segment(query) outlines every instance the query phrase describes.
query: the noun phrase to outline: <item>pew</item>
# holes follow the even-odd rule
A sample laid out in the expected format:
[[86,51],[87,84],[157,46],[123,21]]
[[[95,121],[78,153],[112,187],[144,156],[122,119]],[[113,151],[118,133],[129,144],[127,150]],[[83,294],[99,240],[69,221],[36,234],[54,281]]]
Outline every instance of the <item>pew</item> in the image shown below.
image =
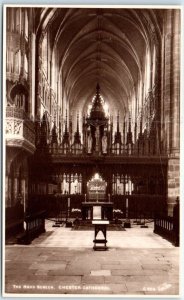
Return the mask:
[[177,226],[175,226],[173,218],[168,216],[162,217],[159,216],[154,219],[154,233],[158,234],[172,243],[177,247],[178,245],[179,247],[179,227],[177,231],[175,228]]
[[31,215],[27,215],[24,220],[25,228],[24,233],[20,236],[19,236],[17,240],[18,244],[23,244],[27,245],[31,243],[33,239],[34,239],[40,235],[41,234],[45,232],[45,218],[46,212],[44,211],[40,211],[42,212],[38,212]]

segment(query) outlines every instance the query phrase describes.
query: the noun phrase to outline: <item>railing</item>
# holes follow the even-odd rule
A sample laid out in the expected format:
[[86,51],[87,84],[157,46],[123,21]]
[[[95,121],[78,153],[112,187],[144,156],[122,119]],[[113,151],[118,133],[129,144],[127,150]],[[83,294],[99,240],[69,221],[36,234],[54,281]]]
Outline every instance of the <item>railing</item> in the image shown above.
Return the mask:
[[144,151],[143,151],[136,146],[138,145],[133,145],[131,151],[128,150],[126,146],[122,146],[121,150],[119,152],[115,152],[115,150],[111,148],[108,149],[107,153],[103,154],[103,153],[99,151],[98,153],[94,152],[89,154],[84,146],[82,146],[79,152],[74,151],[71,147],[66,150],[66,149],[61,146],[63,145],[51,145],[51,144],[47,146],[50,154],[56,157],[59,156],[68,157],[85,155],[88,157],[93,157],[97,156],[102,157],[109,157],[107,156],[116,157],[132,157],[136,156],[141,157],[156,157],[165,156],[169,155],[165,152],[159,153],[155,151],[145,149]]
[[179,226],[176,226],[176,225],[172,217],[156,217],[154,221],[154,233],[158,234],[164,238],[168,240],[176,246],[179,246]]
[[6,135],[6,141],[7,145],[14,146],[18,145],[24,147],[32,153],[34,152],[35,148],[35,131],[34,124],[28,117],[24,110],[20,108],[9,106],[6,109],[6,127],[5,131]]
[[11,106],[7,106],[6,109],[6,118],[11,118],[24,119],[28,118],[27,114],[25,113],[24,109]]
[[25,221],[26,225],[25,231],[23,235],[22,236],[18,238],[18,243],[23,244],[30,244],[33,239],[37,237],[41,234],[45,232],[45,211],[41,211],[32,215],[27,216],[24,221]]

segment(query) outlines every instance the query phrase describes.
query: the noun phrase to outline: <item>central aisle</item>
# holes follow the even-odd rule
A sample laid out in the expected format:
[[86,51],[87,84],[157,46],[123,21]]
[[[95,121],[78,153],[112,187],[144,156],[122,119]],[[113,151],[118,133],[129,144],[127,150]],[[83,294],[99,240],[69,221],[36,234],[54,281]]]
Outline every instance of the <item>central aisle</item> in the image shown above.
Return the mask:
[[[107,238],[108,242],[107,245],[110,249],[117,248],[173,248],[172,244],[158,235],[153,233],[153,223],[149,223],[149,228],[140,228],[140,226],[135,226],[132,228],[128,228],[124,231],[107,231]],[[41,235],[41,236],[33,241],[32,245],[40,247],[53,247],[76,248],[93,248],[94,230],[86,230],[82,231],[78,230],[72,230],[69,228],[61,227],[59,228],[51,226],[55,223],[48,221],[46,223],[46,233]]]

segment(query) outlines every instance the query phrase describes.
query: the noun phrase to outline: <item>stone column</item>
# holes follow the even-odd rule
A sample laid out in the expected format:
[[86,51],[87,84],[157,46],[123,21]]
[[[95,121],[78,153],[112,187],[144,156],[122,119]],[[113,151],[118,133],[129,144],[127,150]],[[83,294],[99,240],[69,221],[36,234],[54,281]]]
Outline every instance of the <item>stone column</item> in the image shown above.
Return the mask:
[[[39,120],[41,117],[41,103],[42,85],[42,74],[41,70],[42,66],[41,54],[41,45],[43,38],[43,34],[39,40],[37,39],[34,41],[35,45],[35,79],[36,77],[35,86],[36,93],[35,96],[35,107],[34,105],[35,113],[35,118],[37,118]],[[36,46],[37,43],[37,48]],[[34,102],[34,99],[33,100]]]
[[172,80],[171,111],[172,123],[171,142],[171,153],[177,155],[179,152],[179,117],[180,95],[180,11],[178,10],[174,10],[173,13],[173,31],[172,52]]
[[164,70],[163,68],[164,76],[164,97],[163,101],[164,117],[164,127],[165,135],[164,133],[165,142],[165,146],[167,150],[168,153],[170,148],[171,132],[171,122],[170,115],[171,95],[171,76],[172,68],[171,70],[172,49],[172,10],[170,9],[165,11],[165,16],[164,23],[165,30],[165,34],[163,42],[164,44]]
[[173,10],[172,14],[173,18],[172,38],[172,62],[171,67],[172,65],[171,84],[171,93],[170,116],[171,120],[170,127],[170,142],[169,146],[170,146],[168,166],[168,214],[172,216],[173,212],[173,207],[175,204],[176,197],[179,196],[179,163],[180,165],[179,158],[179,120],[180,92],[180,10]]
[[171,216],[173,215],[173,208],[176,202],[175,201],[177,196],[179,196],[179,185],[180,181],[179,174],[179,159],[177,158],[172,158],[174,159],[169,159],[168,164],[168,215]]
[[34,82],[35,76],[35,58],[36,54],[35,49],[35,39],[36,41],[35,35],[34,33],[30,33],[29,37],[30,41],[29,43],[31,51],[30,50],[29,59],[29,75],[30,93],[30,109],[29,107],[30,113],[33,117],[34,120],[35,116],[35,80]]
[[[25,52],[25,41],[23,40],[23,45],[22,44],[20,49],[21,51],[21,69],[20,74],[23,78],[25,74],[25,56],[24,58]],[[23,9],[25,8],[21,9],[21,21],[22,19],[21,33],[23,36],[23,38],[24,40],[25,30],[25,9]]]

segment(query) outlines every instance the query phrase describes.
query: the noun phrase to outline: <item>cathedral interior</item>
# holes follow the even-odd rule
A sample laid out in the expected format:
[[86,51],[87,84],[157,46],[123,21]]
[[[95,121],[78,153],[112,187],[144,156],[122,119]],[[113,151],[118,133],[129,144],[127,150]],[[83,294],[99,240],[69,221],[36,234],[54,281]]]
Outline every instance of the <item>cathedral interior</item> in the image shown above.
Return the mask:
[[[5,151],[4,182],[5,248],[3,261],[5,273],[4,280],[6,296],[11,296],[15,293],[84,294],[179,295],[179,256],[180,212],[179,208],[180,184],[180,53],[181,9],[177,7],[116,7],[18,6],[4,6],[4,69],[5,73],[3,106],[4,110],[4,123]],[[99,240],[98,234],[103,235]]]
[[26,216],[45,209],[47,217],[56,217],[58,210],[65,212],[70,207],[70,212],[80,210],[82,203],[93,201],[112,202],[114,210],[121,211],[124,217],[128,201],[128,218],[144,217],[153,218],[156,214],[172,216],[176,198],[179,194],[179,165],[180,141],[179,137],[180,101],[180,9],[103,8],[37,7],[7,7],[5,11],[6,18],[6,100],[5,115],[6,163],[5,195],[6,223],[12,229],[12,220],[18,220],[22,211]]

